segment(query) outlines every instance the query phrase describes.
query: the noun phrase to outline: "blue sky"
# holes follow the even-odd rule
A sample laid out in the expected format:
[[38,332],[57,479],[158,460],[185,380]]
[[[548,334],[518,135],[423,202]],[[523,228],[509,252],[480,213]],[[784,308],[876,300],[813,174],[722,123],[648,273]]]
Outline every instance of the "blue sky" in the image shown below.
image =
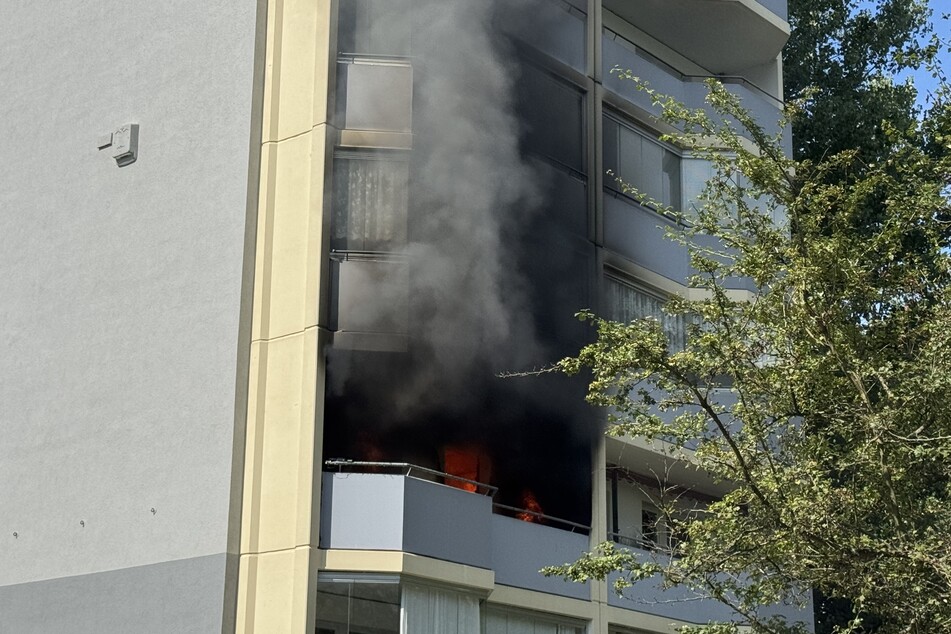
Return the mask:
[[[939,36],[945,41],[940,53],[939,58],[946,74],[951,73],[951,52],[947,49],[951,43],[951,20],[947,16],[951,11],[951,0],[929,0],[929,4],[932,9],[932,21]],[[936,81],[928,72],[920,71],[911,75],[919,91],[919,105],[922,105],[925,95],[936,86]]]
[[[951,52],[947,49],[951,43],[951,19],[944,17],[951,13],[951,0],[929,0],[929,5],[932,10],[932,20],[936,32],[945,42],[939,56],[946,74],[951,75]],[[923,107],[927,95],[936,85],[936,80],[926,71],[921,71],[906,74],[912,77],[919,92],[918,103]],[[859,8],[871,8],[879,3],[873,0],[861,0],[858,4]],[[906,75],[902,75],[898,79],[902,79]]]

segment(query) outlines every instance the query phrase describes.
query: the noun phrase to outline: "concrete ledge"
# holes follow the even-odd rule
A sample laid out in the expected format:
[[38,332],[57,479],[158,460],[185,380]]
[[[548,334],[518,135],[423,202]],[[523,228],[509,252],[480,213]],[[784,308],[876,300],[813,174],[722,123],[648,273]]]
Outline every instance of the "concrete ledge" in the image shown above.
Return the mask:
[[495,574],[490,570],[458,564],[398,551],[338,550],[318,550],[318,567],[321,571],[344,572],[369,572],[399,574],[451,585],[472,591],[487,593],[491,591],[495,585]]

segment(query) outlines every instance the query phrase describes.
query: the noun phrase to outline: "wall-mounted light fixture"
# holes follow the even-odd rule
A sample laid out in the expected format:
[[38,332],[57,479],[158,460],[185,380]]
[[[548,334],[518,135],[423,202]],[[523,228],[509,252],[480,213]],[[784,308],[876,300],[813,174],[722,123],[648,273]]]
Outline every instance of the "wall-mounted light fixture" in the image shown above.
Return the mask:
[[125,124],[116,130],[99,138],[97,146],[100,151],[111,147],[111,155],[116,161],[117,165],[121,167],[130,164],[136,160],[137,156],[139,124]]

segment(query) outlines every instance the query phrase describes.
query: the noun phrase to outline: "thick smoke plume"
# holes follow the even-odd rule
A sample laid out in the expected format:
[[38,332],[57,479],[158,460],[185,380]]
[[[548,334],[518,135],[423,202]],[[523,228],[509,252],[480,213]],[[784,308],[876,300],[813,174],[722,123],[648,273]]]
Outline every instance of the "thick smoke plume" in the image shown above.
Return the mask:
[[410,247],[411,259],[421,264],[413,278],[414,327],[430,348],[432,365],[406,397],[414,403],[435,398],[433,392],[450,394],[457,400],[476,371],[522,368],[538,351],[521,288],[522,281],[509,243],[532,209],[538,194],[534,171],[519,154],[519,126],[514,114],[515,75],[510,53],[492,32],[493,2],[437,1],[419,7],[428,21],[419,62],[416,108],[420,116],[414,179],[422,213],[414,217],[415,240]]
[[[499,15],[529,4],[502,0],[415,0],[412,10],[392,15],[394,21],[410,20],[412,24],[390,24],[391,29],[411,28],[414,94],[408,237],[406,248],[409,284],[409,350],[404,353],[330,351],[327,455],[408,461],[436,466],[433,449],[448,443],[475,443],[492,453],[498,478],[522,479],[521,471],[568,470],[587,487],[587,438],[573,421],[581,405],[581,396],[558,381],[499,379],[499,372],[525,369],[553,361],[556,354],[537,333],[532,278],[526,272],[526,237],[543,212],[544,184],[536,167],[520,148],[521,127],[515,110],[520,70],[511,42],[499,34]],[[396,304],[387,292],[379,294],[376,306],[359,309],[384,314]]]

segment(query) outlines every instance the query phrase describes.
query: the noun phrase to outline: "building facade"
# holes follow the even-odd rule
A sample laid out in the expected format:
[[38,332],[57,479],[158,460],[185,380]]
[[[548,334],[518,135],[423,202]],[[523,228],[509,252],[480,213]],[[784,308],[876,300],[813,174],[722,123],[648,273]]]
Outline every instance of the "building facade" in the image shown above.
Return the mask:
[[710,165],[667,141],[645,94],[611,70],[624,68],[691,106],[703,107],[706,77],[718,76],[767,127],[776,125],[782,104],[780,51],[788,35],[785,0],[278,0],[145,3],[107,1],[64,8],[47,1],[15,8],[0,27],[5,93],[0,99],[1,292],[0,416],[6,439],[0,446],[0,632],[56,632],[557,633],[630,634],[673,632],[678,625],[731,617],[719,604],[642,582],[619,598],[603,583],[573,584],[538,574],[609,539],[648,556],[674,544],[678,535],[657,516],[658,476],[687,492],[685,505],[701,505],[723,490],[640,440],[602,437],[603,415],[584,406],[584,384],[556,376],[509,377],[569,355],[591,337],[573,313],[585,307],[621,319],[655,314],[677,343],[684,326],[659,312],[665,297],[687,292],[688,254],[661,236],[672,220],[623,193],[615,175],[666,205],[687,207],[710,175]]

